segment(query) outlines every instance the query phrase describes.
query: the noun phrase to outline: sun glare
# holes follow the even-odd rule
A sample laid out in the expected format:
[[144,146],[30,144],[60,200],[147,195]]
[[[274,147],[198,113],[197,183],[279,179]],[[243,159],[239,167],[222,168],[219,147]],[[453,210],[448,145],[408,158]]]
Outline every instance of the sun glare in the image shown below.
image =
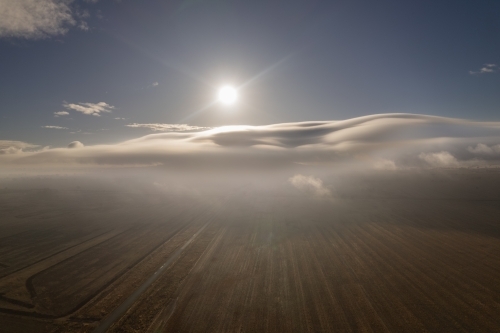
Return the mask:
[[230,86],[225,86],[221,88],[220,89],[218,93],[218,100],[222,103],[228,105],[234,104],[236,102],[237,98],[237,90],[234,88]]

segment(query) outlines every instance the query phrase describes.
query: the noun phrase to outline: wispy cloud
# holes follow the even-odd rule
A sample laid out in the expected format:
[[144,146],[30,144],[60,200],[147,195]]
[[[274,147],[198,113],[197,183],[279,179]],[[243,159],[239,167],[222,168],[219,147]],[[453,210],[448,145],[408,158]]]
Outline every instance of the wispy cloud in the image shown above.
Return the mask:
[[477,154],[482,155],[480,154],[487,155],[500,154],[500,144],[489,146],[485,144],[481,143],[479,143],[474,147],[468,147],[468,151],[474,154]]
[[14,37],[30,39],[37,39],[60,35],[64,35],[72,27],[77,27],[84,30],[88,30],[88,25],[85,19],[88,18],[88,12],[79,10],[74,0],[0,0],[0,37]]
[[328,188],[324,187],[322,180],[316,177],[312,176],[306,176],[299,174],[297,174],[287,180],[295,187],[300,190],[314,195],[320,197],[327,197],[331,196],[331,192]]
[[14,154],[23,152],[24,151],[28,151],[36,149],[40,147],[39,145],[35,145],[28,143],[20,141],[0,140],[0,155]]
[[484,74],[489,73],[493,73],[498,71],[499,67],[495,64],[494,64],[486,63],[488,64],[484,64],[484,66],[477,71],[470,71],[468,72],[472,75]]
[[89,30],[89,26],[87,22],[86,21],[82,21],[78,24],[78,28],[82,30],[87,31]]
[[56,126],[50,125],[46,125],[48,126],[42,126],[42,128],[51,129],[69,129],[66,127]]
[[97,116],[101,116],[101,113],[108,113],[113,111],[111,110],[115,109],[115,107],[104,102],[101,102],[97,103],[79,103],[75,104],[69,103],[64,103],[63,106],[68,109],[71,110],[77,111],[87,115]]
[[65,115],[69,115],[69,112],[65,111],[57,111],[59,112],[54,112],[54,117],[65,116]]
[[159,86],[159,82],[154,82],[140,89],[147,89],[154,88],[158,86]]
[[379,159],[374,160],[373,165],[374,168],[380,170],[396,170],[397,168],[397,166],[394,161],[387,159],[383,158],[379,158]]
[[127,127],[138,128],[146,128],[150,129],[154,131],[173,131],[171,132],[178,131],[197,131],[210,129],[210,127],[190,126],[192,125],[184,124],[166,124],[158,123],[142,124],[135,123],[126,125]]
[[419,154],[419,158],[434,167],[455,167],[459,166],[459,163],[455,157],[448,152],[446,151],[440,151],[442,152],[430,153],[423,153]]

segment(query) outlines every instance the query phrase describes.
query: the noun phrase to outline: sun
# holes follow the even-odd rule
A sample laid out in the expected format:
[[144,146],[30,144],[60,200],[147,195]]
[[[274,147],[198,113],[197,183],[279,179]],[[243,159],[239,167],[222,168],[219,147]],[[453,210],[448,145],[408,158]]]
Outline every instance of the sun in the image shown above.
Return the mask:
[[218,101],[222,103],[228,105],[234,104],[237,100],[238,95],[237,91],[234,87],[230,86],[225,86],[221,88],[220,87],[218,94]]

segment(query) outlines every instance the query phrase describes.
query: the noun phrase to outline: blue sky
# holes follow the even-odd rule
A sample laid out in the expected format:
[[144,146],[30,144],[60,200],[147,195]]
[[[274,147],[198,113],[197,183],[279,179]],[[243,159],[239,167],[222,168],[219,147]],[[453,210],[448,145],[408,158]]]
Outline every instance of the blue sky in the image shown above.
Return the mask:
[[[400,112],[493,121],[500,121],[500,1],[316,1],[312,0],[264,1],[199,0],[183,1],[122,0],[116,1],[0,0],[0,140],[14,140],[61,147],[76,140],[89,144],[114,143],[152,133],[150,128],[125,126],[132,124],[185,124],[207,127],[235,124],[258,125],[286,122],[318,120],[339,120],[373,114]],[[230,107],[212,103],[219,87],[225,84],[241,85],[239,103]]]

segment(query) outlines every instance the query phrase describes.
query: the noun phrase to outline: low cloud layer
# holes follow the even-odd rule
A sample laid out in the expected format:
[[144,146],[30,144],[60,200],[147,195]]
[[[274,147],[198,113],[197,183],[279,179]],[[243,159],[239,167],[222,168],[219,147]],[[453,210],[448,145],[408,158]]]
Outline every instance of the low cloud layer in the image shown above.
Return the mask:
[[[302,168],[322,168],[326,170],[338,170],[342,167],[392,170],[403,168],[449,168],[472,167],[496,167],[500,165],[500,154],[496,153],[500,144],[500,122],[475,122],[466,120],[409,114],[381,114],[339,121],[320,121],[276,124],[264,126],[226,126],[198,132],[169,132],[152,134],[117,144],[86,146],[78,149],[54,148],[36,152],[22,151],[16,154],[3,154],[0,158],[0,165],[5,168],[22,165],[25,169],[49,166],[54,170],[69,168],[154,166],[171,170],[188,171],[255,171],[291,169],[296,174]],[[135,127],[145,127],[155,130],[156,127],[141,126],[153,124],[131,124]],[[166,124],[167,131],[174,130]]]
[[40,146],[27,143],[19,141],[1,140],[0,141],[0,155],[13,154],[20,153],[24,151],[31,151],[40,147]]
[[154,131],[163,131],[167,132],[184,131],[194,131],[207,130],[211,128],[207,127],[193,126],[186,124],[166,124],[158,123],[142,124],[135,123],[126,125],[127,127],[136,128],[147,128]]

